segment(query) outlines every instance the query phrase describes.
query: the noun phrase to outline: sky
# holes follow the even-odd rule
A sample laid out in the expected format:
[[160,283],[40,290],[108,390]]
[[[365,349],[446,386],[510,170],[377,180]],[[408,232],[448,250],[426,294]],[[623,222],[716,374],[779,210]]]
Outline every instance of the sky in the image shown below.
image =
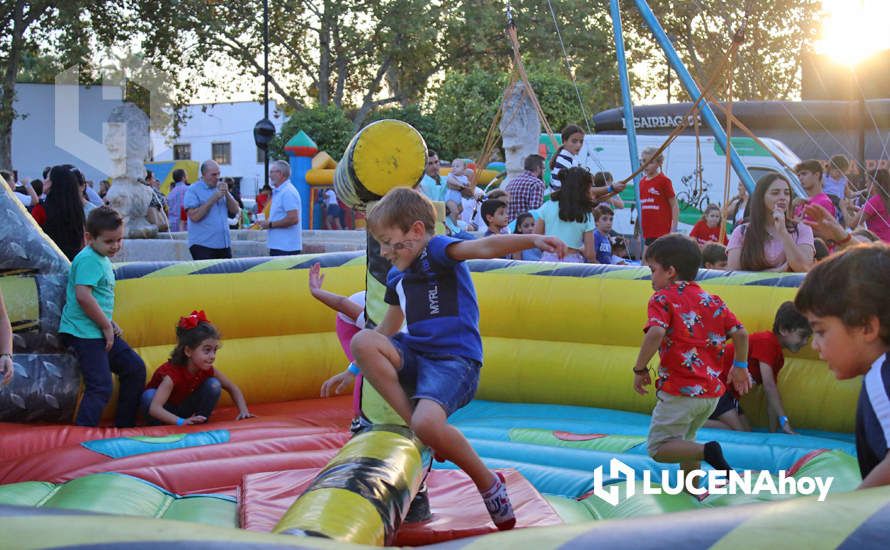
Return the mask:
[[[877,51],[890,49],[890,0],[822,0],[822,7],[826,22],[815,45],[816,52],[828,55],[841,63],[853,65]],[[206,87],[199,89],[191,103],[207,103],[229,101],[251,101],[257,98],[258,91],[262,91],[262,79],[258,77],[241,76],[235,85],[223,87]],[[207,68],[217,82],[230,82],[233,74],[237,74],[237,70],[232,66],[221,66],[217,64],[210,64]],[[667,94],[662,90],[653,92],[649,97],[635,98],[635,102],[643,104],[652,103],[665,103]],[[635,70],[645,70],[641,66]]]

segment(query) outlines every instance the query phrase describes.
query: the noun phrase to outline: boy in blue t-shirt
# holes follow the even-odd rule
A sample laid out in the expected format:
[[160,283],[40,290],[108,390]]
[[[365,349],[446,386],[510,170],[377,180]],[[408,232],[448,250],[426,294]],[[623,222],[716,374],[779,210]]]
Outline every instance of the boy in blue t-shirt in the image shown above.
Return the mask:
[[614,213],[611,207],[605,204],[600,204],[594,208],[593,213],[596,226],[594,233],[596,257],[597,263],[608,264],[612,264],[612,252],[611,235]]
[[882,242],[850,248],[819,263],[808,273],[798,292],[794,302],[797,309],[807,317],[813,331],[813,347],[839,380],[864,375],[863,384],[858,401],[855,430],[858,461],[863,480],[859,489],[890,484],[890,356],[890,297],[886,285],[890,277],[890,248]]
[[[420,193],[406,188],[394,188],[367,215],[367,228],[380,245],[381,254],[394,265],[387,277],[386,302],[389,307],[381,323],[373,330],[363,330],[354,336],[351,345],[355,360],[365,377],[422,441],[443,458],[452,461],[469,475],[477,487],[496,526],[501,530],[513,528],[515,520],[502,475],[492,473],[484,464],[461,432],[447,423],[447,417],[472,399],[477,387],[483,354],[479,328],[479,311],[474,288],[465,260],[497,258],[535,246],[562,256],[566,246],[556,238],[539,235],[496,235],[483,239],[467,241],[434,234],[435,212],[432,203]],[[398,333],[403,321],[407,321],[407,332]],[[416,388],[411,394],[406,393],[403,384]]]
[[135,425],[137,408],[146,377],[146,369],[143,361],[120,336],[121,330],[113,320],[115,278],[110,258],[120,250],[123,237],[123,221],[120,215],[110,207],[102,206],[91,211],[86,222],[87,245],[74,257],[67,282],[66,301],[62,312],[59,331],[63,341],[77,355],[85,387],[75,424],[83,426],[98,426],[102,412],[112,394],[112,372],[118,375],[120,387],[115,422],[116,427],[131,427]]

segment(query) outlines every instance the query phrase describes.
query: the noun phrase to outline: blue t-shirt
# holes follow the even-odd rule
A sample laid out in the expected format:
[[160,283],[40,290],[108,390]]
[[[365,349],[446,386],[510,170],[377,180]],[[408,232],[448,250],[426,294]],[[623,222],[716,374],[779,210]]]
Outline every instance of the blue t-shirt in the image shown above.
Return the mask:
[[873,364],[863,380],[863,386],[859,397],[857,409],[855,434],[858,460],[863,479],[886,457],[890,440],[890,352],[878,358]]
[[103,338],[102,331],[96,323],[88,317],[76,299],[75,286],[80,285],[92,287],[92,295],[107,318],[111,320],[114,307],[114,296],[115,278],[111,261],[106,257],[99,254],[90,246],[85,246],[75,257],[71,265],[66,290],[66,302],[63,308],[58,332],[69,334],[78,338],[91,339]]
[[594,231],[596,256],[597,262],[603,264],[612,264],[612,245],[609,236],[601,234],[598,229]]
[[540,261],[543,253],[543,251],[537,247],[533,247],[522,251],[521,256],[522,261]]
[[404,313],[408,332],[400,337],[402,343],[422,355],[454,355],[482,362],[482,345],[479,330],[479,309],[469,270],[464,262],[450,259],[445,252],[448,246],[462,241],[451,237],[438,235],[433,237],[415,261],[403,272],[394,267],[387,274],[386,304],[400,306]]
[[[220,197],[210,208],[204,218],[197,222],[189,219],[188,224],[188,246],[197,245],[217,249],[229,248],[231,244],[228,223],[228,211],[226,203],[226,197]],[[183,201],[183,208],[188,209],[197,208],[207,202],[216,191],[216,188],[210,188],[203,180],[199,180],[193,184],[187,187]]]

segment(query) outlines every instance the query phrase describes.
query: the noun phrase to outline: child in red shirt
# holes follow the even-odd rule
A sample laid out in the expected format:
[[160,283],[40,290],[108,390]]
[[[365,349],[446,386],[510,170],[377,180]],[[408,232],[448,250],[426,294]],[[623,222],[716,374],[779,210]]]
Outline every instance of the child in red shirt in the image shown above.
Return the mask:
[[717,204],[711,203],[706,208],[701,218],[694,226],[689,236],[696,240],[700,247],[713,243],[727,244],[727,238],[725,230],[722,240],[720,238],[720,224],[722,217],[721,209]]
[[156,370],[141,397],[141,409],[149,424],[172,424],[180,426],[207,422],[218,401],[222,388],[229,393],[239,410],[236,420],[254,417],[249,411],[241,390],[221,372],[214,367],[216,353],[220,346],[220,336],[218,331],[207,319],[204,311],[194,311],[189,315],[180,319],[176,329],[177,343],[168,361]]
[[[764,331],[751,334],[749,338],[748,365],[754,384],[762,384],[766,395],[770,429],[773,433],[778,428],[788,434],[795,434],[785,413],[777,385],[779,372],[784,366],[783,348],[793,353],[798,351],[806,344],[813,332],[807,320],[794,306],[793,302],[787,301],[780,306],[776,313],[772,331]],[[751,426],[738,403],[738,396],[728,390],[720,400],[705,427],[729,429],[740,431],[751,431]],[[724,361],[724,380],[733,366]],[[731,344],[727,347],[726,358],[732,351]]]
[[725,340],[730,337],[735,345],[736,355],[730,379],[741,395],[751,387],[747,366],[747,334],[741,324],[718,296],[707,293],[694,282],[702,258],[698,244],[683,235],[671,234],[658,239],[647,248],[644,257],[652,272],[652,286],[655,291],[648,304],[648,321],[644,329],[645,335],[634,369],[634,389],[641,394],[649,393],[644,387],[652,384],[647,364],[657,350],[661,359],[656,386],[658,402],[653,410],[648,439],[648,454],[658,462],[679,462],[682,471],[698,469],[702,458],[717,470],[730,470],[718,442],[711,441],[703,445],[695,442],[695,435],[712,413],[725,388],[720,376]]
[[663,235],[676,231],[679,219],[679,208],[671,180],[660,171],[663,161],[663,155],[653,156],[658,148],[648,147],[641,154],[641,163],[644,167],[644,177],[640,180],[641,226],[642,234],[647,246]]

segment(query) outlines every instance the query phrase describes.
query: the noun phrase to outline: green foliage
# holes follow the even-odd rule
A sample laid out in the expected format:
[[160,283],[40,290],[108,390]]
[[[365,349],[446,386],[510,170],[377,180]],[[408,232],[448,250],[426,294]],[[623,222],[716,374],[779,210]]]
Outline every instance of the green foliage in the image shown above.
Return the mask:
[[428,149],[437,151],[438,152],[442,146],[441,138],[437,123],[433,116],[423,113],[418,105],[414,104],[410,104],[405,107],[395,107],[379,109],[373,112],[365,121],[365,126],[375,121],[386,119],[393,119],[402,121],[409,124],[419,131],[424,138]]
[[[580,108],[574,86],[569,78],[563,74],[545,66],[538,69],[530,69],[529,74],[529,80],[550,125],[555,134],[559,134],[564,127],[569,124],[577,124],[585,128],[584,117]],[[590,117],[593,113],[587,110],[586,115]]]
[[334,160],[340,160],[353,134],[353,125],[342,109],[332,105],[325,107],[316,106],[296,112],[283,125],[280,132],[270,144],[270,157],[276,159],[287,159],[284,147],[289,140],[301,130],[305,132],[317,145],[320,151],[326,151]]
[[[476,69],[467,74],[452,72],[447,74],[442,86],[437,93],[437,99],[433,117],[437,124],[441,141],[441,157],[447,159],[458,157],[475,158],[481,152],[487,132],[498,109],[508,82],[508,75],[504,73],[490,73],[482,69]],[[567,77],[553,70],[543,67],[529,71],[529,80],[547,119],[555,133],[559,133],[564,126],[571,123],[584,125],[573,84]]]
[[[745,41],[741,44],[733,69],[733,95],[735,99],[754,100],[791,99],[800,92],[799,72],[802,64],[802,54],[808,50],[816,38],[821,1],[815,0],[711,0],[707,2],[682,0],[649,0],[651,8],[672,40],[681,59],[699,83],[703,85],[722,61],[731,44],[733,33],[747,23]],[[655,63],[646,76],[649,84],[655,83],[663,89],[666,78],[666,64],[663,53],[659,50],[652,55]],[[654,45],[653,39],[635,10],[625,10],[629,24],[641,29],[642,45],[652,49]],[[683,92],[675,77],[673,88],[676,97]],[[725,97],[725,78],[717,91],[718,97]]]
[[440,131],[440,158],[447,159],[458,157],[474,157],[481,151],[486,134],[497,111],[506,79],[506,74],[492,74],[482,69],[476,69],[468,73],[450,72],[446,74],[444,81],[438,91],[433,117]]

